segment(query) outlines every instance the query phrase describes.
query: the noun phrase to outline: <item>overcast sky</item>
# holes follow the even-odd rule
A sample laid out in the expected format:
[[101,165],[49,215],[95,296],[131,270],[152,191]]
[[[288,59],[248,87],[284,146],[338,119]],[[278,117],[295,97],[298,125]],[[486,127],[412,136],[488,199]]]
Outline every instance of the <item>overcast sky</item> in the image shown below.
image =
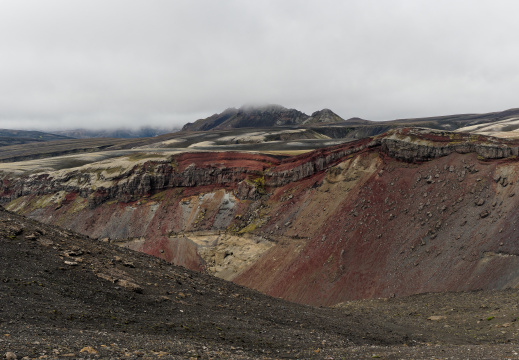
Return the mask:
[[103,127],[176,126],[240,105],[275,103],[309,113],[328,107],[345,119],[356,116],[373,120],[498,111],[519,106],[519,1],[441,0],[362,0],[356,1],[246,0],[1,0],[0,5],[0,128],[41,129]]

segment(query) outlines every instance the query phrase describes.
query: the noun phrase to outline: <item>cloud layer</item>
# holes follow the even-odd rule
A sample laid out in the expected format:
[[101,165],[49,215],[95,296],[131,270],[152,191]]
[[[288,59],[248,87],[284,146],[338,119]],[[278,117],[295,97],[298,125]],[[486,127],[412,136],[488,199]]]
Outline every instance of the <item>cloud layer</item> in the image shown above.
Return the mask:
[[519,91],[519,48],[517,44],[519,3],[515,1],[409,0],[378,1],[292,0],[259,1],[169,0],[77,0],[4,0],[0,6],[0,128],[56,128],[140,126],[147,125],[174,126],[245,104],[275,103],[309,112],[329,107],[345,119],[354,116],[375,120],[460,113],[497,111],[519,106],[516,96]]

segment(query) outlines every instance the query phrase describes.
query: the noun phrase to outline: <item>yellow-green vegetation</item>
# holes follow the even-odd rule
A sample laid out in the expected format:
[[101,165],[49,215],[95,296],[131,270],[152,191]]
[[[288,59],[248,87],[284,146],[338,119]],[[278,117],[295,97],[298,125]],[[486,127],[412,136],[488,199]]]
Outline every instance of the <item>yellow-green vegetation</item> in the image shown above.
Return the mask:
[[195,225],[200,223],[203,222],[205,218],[206,210],[205,208],[201,208],[199,212],[198,213],[196,220],[194,222]]
[[78,196],[74,201],[69,208],[68,212],[72,213],[76,213],[88,207],[88,200],[84,198]]
[[480,135],[476,134],[470,134],[469,139],[470,142],[478,142],[480,139]]
[[36,210],[45,208],[53,205],[60,204],[65,197],[66,193],[62,191],[55,194],[49,194],[41,195],[37,197],[29,199],[25,196],[20,197],[12,201],[6,206],[9,210],[17,212],[29,213]]
[[[267,207],[264,208],[260,209],[257,215],[253,216],[249,223],[245,227],[241,228],[239,224],[232,225],[229,230],[234,233],[238,234],[253,233],[256,229],[261,227],[266,224],[269,218],[268,215],[269,212]],[[238,214],[235,218],[238,219]]]
[[260,226],[261,225],[257,222],[253,222],[236,232],[239,234],[249,233],[255,231],[258,226]]
[[151,196],[151,199],[155,201],[163,201],[166,195],[166,191],[162,191],[160,192],[155,194]]
[[266,192],[265,188],[266,182],[264,173],[259,176],[254,178],[248,178],[246,181],[250,184],[256,187],[257,191],[261,194],[265,194]]
[[265,177],[266,176],[262,175],[259,177],[255,178],[251,180],[258,189],[264,190],[266,182],[265,181]]
[[62,191],[55,194],[48,194],[39,196],[31,200],[28,205],[26,203],[24,211],[31,212],[38,209],[42,209],[54,205],[59,204],[65,198],[66,192]]
[[25,205],[25,197],[18,197],[10,202],[6,205],[6,209],[11,210],[9,211],[19,212]]
[[138,201],[133,204],[136,206],[145,205],[149,203],[150,202],[150,198],[146,196],[142,197],[138,200]]
[[451,143],[455,143],[462,142],[463,138],[462,134],[452,132],[454,133],[449,133],[449,138]]

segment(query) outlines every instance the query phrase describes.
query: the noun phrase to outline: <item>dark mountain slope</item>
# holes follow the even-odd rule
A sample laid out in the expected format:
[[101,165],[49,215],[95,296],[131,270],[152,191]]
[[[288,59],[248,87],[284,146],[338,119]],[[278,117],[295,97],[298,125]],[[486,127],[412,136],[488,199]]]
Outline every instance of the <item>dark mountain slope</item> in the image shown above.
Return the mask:
[[230,108],[219,114],[215,114],[205,119],[200,119],[193,123],[188,123],[183,127],[182,131],[205,131],[213,129],[224,129],[248,127],[255,128],[277,127],[284,126],[296,126],[308,123],[310,124],[317,123],[344,121],[339,116],[327,109],[313,113],[311,117],[295,109],[288,109],[278,105],[269,105],[260,107],[245,106],[238,109]]
[[[507,121],[514,121],[519,118],[519,109],[511,109],[499,112],[479,114],[460,114],[419,118],[411,118],[386,121],[373,121],[356,118],[344,120],[329,109],[317,111],[310,116],[293,109],[287,109],[277,105],[263,107],[243,107],[239,109],[232,108],[207,118],[198,120],[194,123],[187,123],[182,130],[187,131],[205,131],[215,129],[228,129],[244,127],[258,128],[279,127],[302,127],[309,128],[320,134],[336,139],[345,139],[352,140],[381,134],[394,128],[419,126],[434,129],[452,131],[469,126]],[[503,127],[501,131],[509,131],[518,127],[512,124],[509,128]]]
[[42,142],[54,140],[70,139],[70,137],[62,135],[46,133],[47,132],[34,131],[16,130],[4,129],[0,129],[0,146],[14,145],[19,144],[23,144],[37,142]]
[[448,130],[455,130],[462,127],[474,125],[499,121],[515,117],[519,117],[519,107],[498,112],[485,113],[481,114],[466,114],[452,115],[418,118],[399,119],[386,122],[393,125],[406,126],[417,126]]
[[329,109],[325,109],[314,112],[304,123],[305,124],[323,124],[343,122],[344,120],[339,116]]
[[144,127],[137,129],[128,129],[124,128],[99,130],[91,129],[83,129],[63,130],[57,131],[55,133],[79,139],[96,138],[137,138],[152,137],[178,131],[178,129],[172,127],[168,128],[161,128],[148,126],[150,127]]

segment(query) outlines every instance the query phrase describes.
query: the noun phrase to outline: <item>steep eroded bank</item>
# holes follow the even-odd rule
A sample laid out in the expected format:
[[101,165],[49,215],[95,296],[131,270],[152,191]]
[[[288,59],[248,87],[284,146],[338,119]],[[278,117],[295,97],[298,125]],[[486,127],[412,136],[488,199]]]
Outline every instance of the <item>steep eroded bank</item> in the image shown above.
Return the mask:
[[337,146],[282,160],[271,156],[243,153],[187,153],[164,159],[142,159],[130,165],[105,164],[93,170],[92,166],[46,174],[35,174],[19,178],[5,176],[2,197],[8,208],[45,222],[67,227],[96,238],[108,238],[121,244],[196,270],[209,272],[272,295],[307,304],[328,305],[351,299],[398,296],[422,292],[516,287],[519,283],[519,248],[515,236],[518,202],[516,195],[518,143],[480,136],[418,129],[401,129],[379,136]]

